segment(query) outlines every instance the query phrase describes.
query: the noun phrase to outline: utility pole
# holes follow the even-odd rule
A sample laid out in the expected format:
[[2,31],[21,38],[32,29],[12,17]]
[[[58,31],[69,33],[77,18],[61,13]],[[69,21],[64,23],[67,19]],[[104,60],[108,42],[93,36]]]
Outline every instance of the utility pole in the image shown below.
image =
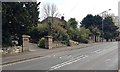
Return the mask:
[[102,34],[101,32],[102,36],[102,41],[103,43],[104,31],[104,16],[103,15],[107,13],[107,12],[111,10],[112,9],[108,9],[108,10],[102,12],[99,14],[102,14]]

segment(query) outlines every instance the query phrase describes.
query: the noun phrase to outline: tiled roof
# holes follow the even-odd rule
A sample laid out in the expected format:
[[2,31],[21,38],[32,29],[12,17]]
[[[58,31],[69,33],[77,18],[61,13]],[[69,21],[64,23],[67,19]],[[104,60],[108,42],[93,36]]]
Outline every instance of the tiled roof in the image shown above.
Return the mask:
[[53,21],[61,22],[65,21],[63,22],[67,22],[64,20],[63,21],[59,18],[55,17],[48,17],[46,18],[40,22],[42,23],[46,23],[44,22],[52,21],[53,18]]

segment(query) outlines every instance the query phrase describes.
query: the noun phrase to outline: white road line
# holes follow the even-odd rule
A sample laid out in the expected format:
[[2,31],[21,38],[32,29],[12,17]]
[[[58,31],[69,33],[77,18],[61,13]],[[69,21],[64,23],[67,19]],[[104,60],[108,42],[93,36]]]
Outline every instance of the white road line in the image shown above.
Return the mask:
[[2,65],[0,65],[0,66],[4,67],[12,65],[18,64],[30,61],[35,60],[41,58],[47,58],[49,56],[43,56],[45,57],[40,57],[31,59],[20,61],[8,64]]
[[89,57],[86,55],[82,55],[80,56],[75,58],[62,63],[56,65],[51,67],[50,70],[54,70],[62,67],[66,65],[68,65],[76,62],[84,58]]
[[103,62],[107,62],[111,60],[112,59],[107,59]]
[[99,50],[92,51],[91,53],[99,53],[103,50],[101,49],[97,49]]
[[97,49],[99,50],[93,51],[97,53],[101,51],[101,49]]
[[71,47],[66,47],[69,48],[73,48]]
[[58,57],[61,59],[63,57]]
[[71,55],[65,55],[63,56],[57,57],[61,59],[62,58],[71,58],[73,56]]

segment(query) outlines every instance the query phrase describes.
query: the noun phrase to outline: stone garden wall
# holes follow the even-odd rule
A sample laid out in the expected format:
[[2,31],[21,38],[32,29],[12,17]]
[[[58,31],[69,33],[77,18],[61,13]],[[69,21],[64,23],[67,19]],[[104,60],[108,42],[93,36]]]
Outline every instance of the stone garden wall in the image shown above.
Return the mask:
[[22,46],[13,46],[15,47],[10,47],[4,48],[6,47],[2,48],[3,52],[2,50],[2,55],[13,54],[19,53],[22,52]]
[[19,53],[27,51],[29,51],[29,43],[30,45],[29,40],[30,36],[26,35],[21,36],[24,38],[22,38],[23,40],[23,45],[21,46],[16,46],[16,45],[11,47],[7,47],[5,48],[6,47],[2,48],[2,55],[12,54]]

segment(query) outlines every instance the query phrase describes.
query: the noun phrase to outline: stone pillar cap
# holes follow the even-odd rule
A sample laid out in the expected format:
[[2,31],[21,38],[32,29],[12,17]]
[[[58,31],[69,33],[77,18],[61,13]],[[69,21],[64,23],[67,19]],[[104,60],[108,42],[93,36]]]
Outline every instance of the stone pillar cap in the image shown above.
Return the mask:
[[46,36],[44,37],[53,38],[52,36],[51,36]]
[[30,38],[30,36],[28,35],[22,35],[22,37],[26,38]]

